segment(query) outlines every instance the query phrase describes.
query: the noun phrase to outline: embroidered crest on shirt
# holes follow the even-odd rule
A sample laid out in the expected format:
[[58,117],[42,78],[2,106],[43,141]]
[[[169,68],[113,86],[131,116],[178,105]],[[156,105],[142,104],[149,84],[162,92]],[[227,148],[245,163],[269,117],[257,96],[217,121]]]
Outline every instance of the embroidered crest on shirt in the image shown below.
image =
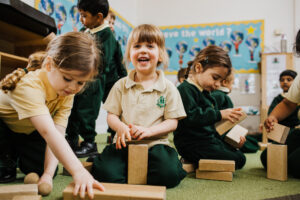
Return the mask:
[[166,100],[164,96],[160,96],[158,100],[157,99],[157,104],[156,105],[161,108],[165,107],[166,105]]

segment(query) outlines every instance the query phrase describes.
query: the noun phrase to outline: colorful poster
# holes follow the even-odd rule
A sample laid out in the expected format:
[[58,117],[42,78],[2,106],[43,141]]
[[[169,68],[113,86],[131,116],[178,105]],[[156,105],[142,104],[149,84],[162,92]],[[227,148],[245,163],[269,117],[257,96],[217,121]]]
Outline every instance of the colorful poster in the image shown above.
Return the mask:
[[176,74],[179,69],[182,68],[187,67],[187,62],[193,59],[199,51],[209,45],[217,45],[221,47],[229,53],[234,68],[236,73],[259,73],[258,64],[260,61],[260,54],[263,50],[264,36],[264,20],[255,20],[253,21],[232,22],[224,23],[205,24],[174,26],[166,26],[160,27],[166,39],[166,45],[170,60],[170,64],[168,70],[169,74]]
[[[76,6],[78,0],[35,0],[35,8],[48,15],[54,18],[57,26],[57,34],[61,34],[67,32],[80,30],[82,27],[80,20],[80,14]],[[120,42],[123,53],[125,52],[125,48],[127,41],[127,39],[131,31],[133,26],[122,17],[118,13],[112,9],[112,11],[116,14],[115,29],[116,39]]]

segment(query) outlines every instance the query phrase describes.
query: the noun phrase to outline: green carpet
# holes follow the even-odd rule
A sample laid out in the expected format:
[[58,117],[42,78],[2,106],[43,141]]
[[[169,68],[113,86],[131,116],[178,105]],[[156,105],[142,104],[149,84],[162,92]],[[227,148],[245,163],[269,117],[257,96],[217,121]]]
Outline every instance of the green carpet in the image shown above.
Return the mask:
[[[227,199],[232,200],[239,199],[248,200],[252,200],[270,198],[296,194],[300,193],[300,180],[289,177],[288,181],[284,182],[266,179],[266,173],[261,164],[259,159],[261,151],[254,154],[246,154],[247,160],[245,167],[241,170],[235,171],[232,182],[228,182],[207,180],[195,179],[195,173],[190,174],[175,188],[167,190],[167,200],[196,200],[200,199],[209,200]],[[48,196],[43,198],[43,200],[62,200],[62,191],[68,183],[72,181],[71,177],[61,175],[62,171],[62,167],[60,164],[59,169],[59,174],[54,180],[54,185],[53,192]],[[107,134],[101,134],[97,136],[97,141],[100,153],[102,151],[105,145]],[[11,184],[19,184],[23,182],[24,175],[18,172],[18,180]],[[170,135],[170,139],[172,142],[172,138]]]

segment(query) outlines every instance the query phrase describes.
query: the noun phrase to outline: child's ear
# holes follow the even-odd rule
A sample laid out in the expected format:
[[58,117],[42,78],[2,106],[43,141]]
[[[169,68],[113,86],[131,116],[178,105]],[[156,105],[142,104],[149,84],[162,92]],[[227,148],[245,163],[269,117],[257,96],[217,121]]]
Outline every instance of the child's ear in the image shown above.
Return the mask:
[[203,71],[203,67],[202,67],[201,63],[197,63],[195,66],[195,72],[197,73],[201,73]]
[[44,66],[43,67],[49,72],[50,72],[52,67],[52,63],[53,61],[51,57],[47,56],[44,62]]
[[97,12],[98,19],[100,24],[104,19],[103,16],[103,14],[99,12],[98,14]]

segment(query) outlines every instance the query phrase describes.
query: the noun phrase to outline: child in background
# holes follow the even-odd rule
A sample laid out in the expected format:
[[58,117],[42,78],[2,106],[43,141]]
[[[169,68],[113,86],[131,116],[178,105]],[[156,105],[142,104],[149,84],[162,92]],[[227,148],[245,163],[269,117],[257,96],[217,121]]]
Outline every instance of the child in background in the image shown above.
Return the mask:
[[182,83],[186,78],[185,77],[187,69],[188,68],[181,68],[178,72],[177,77],[177,81],[178,85]]
[[[228,108],[232,108],[234,107],[233,103],[228,95],[232,91],[232,87],[234,83],[234,71],[232,70],[231,74],[226,77],[227,78],[221,81],[221,85],[218,89],[213,91],[211,94],[215,99],[216,101],[217,107],[219,110],[223,110]],[[245,153],[255,153],[259,148],[258,143],[256,139],[249,135],[247,135],[245,139],[245,137],[241,137],[241,141],[239,145],[240,150]],[[226,133],[221,136],[221,137],[223,141],[225,137],[227,133]]]
[[[95,142],[95,137],[97,134],[95,128],[100,108],[101,102],[105,102],[109,92],[114,83],[119,79],[127,75],[127,72],[122,63],[123,58],[120,46],[116,40],[109,27],[104,21],[107,16],[109,8],[108,0],[79,0],[77,6],[80,13],[80,20],[85,27],[84,31],[90,33],[95,39],[102,54],[103,60],[101,66],[104,66],[103,72],[101,76],[97,76],[95,81],[93,81],[85,91],[75,96],[74,103],[69,120],[67,131],[67,138],[69,142],[73,147],[78,158],[92,156],[98,153],[97,146]],[[84,141],[77,147],[80,134]]]
[[113,11],[109,10],[108,14],[106,18],[107,21],[111,30],[113,33],[114,35],[115,33],[114,26],[116,18],[116,16]]
[[[280,94],[274,98],[268,110],[268,116],[272,112],[275,107],[285,99],[285,95],[287,95],[288,91],[297,75],[297,72],[296,72],[292,70],[286,70],[282,72],[281,72],[279,80],[280,82],[280,86],[283,91],[283,94]],[[298,104],[294,111],[288,116],[284,119],[278,122],[278,123],[291,128],[289,133],[291,133],[294,131],[295,127],[299,125],[300,124],[300,120],[298,118],[299,105]],[[266,148],[262,153],[261,156],[261,160],[264,166],[266,166],[267,150],[266,152]]]
[[44,60],[39,68],[35,64],[33,67],[29,64],[28,68],[16,70],[1,82],[0,101],[0,183],[12,182],[16,177],[16,167],[18,166],[23,173],[27,174],[31,172],[35,172],[41,176],[38,184],[46,183],[52,186],[52,179],[56,172],[58,159],[71,174],[75,183],[74,196],[80,191],[80,195],[83,199],[86,189],[90,198],[93,197],[93,187],[103,190],[103,186],[91,176],[74,154],[67,142],[64,138],[65,130],[75,94],[79,92],[98,72],[99,60],[99,53],[96,45],[92,38],[86,34],[77,32],[69,32],[54,39],[49,43]]
[[135,68],[127,77],[118,81],[113,87],[104,106],[108,113],[107,120],[110,127],[117,133],[114,139],[114,144],[106,146],[102,153],[95,158],[93,164],[92,173],[96,179],[106,182],[123,183],[127,183],[127,178],[128,142],[148,144],[149,148],[148,159],[148,167],[147,184],[154,185],[163,185],[169,188],[178,185],[182,179],[186,176],[186,172],[182,169],[182,165],[179,160],[176,150],[169,146],[168,138],[168,134],[177,128],[178,120],[186,116],[184,110],[180,96],[174,84],[165,78],[163,71],[156,69],[161,63],[166,67],[168,63],[168,56],[166,50],[164,37],[159,28],[153,25],[143,24],[134,28],[129,37],[125,57],[127,64],[132,63]]
[[174,143],[180,155],[187,161],[192,163],[196,163],[201,159],[235,160],[236,169],[239,169],[243,167],[246,161],[244,154],[240,151],[223,142],[218,135],[215,128],[215,123],[223,119],[227,119],[233,122],[239,119],[242,114],[241,109],[239,108],[220,110],[218,108],[215,100],[210,93],[221,86],[221,81],[227,77],[231,72],[232,67],[230,59],[227,53],[222,48],[212,45],[201,50],[195,58],[192,65],[188,68],[188,72],[192,71],[191,77],[184,81],[178,88],[188,117],[179,121],[178,127],[174,133]]
[[[264,122],[267,132],[274,129],[274,124],[282,121],[292,114],[298,107],[298,105],[300,102],[300,77],[296,75],[296,77],[284,98],[272,111]],[[300,129],[296,127],[288,136],[286,142],[288,146],[288,172],[296,178],[300,178],[300,159],[299,161],[300,153]],[[295,46],[294,48],[296,55],[300,56],[300,30],[298,30]],[[261,154],[261,161],[266,169],[267,162],[266,164],[267,157],[266,152],[264,158]]]

